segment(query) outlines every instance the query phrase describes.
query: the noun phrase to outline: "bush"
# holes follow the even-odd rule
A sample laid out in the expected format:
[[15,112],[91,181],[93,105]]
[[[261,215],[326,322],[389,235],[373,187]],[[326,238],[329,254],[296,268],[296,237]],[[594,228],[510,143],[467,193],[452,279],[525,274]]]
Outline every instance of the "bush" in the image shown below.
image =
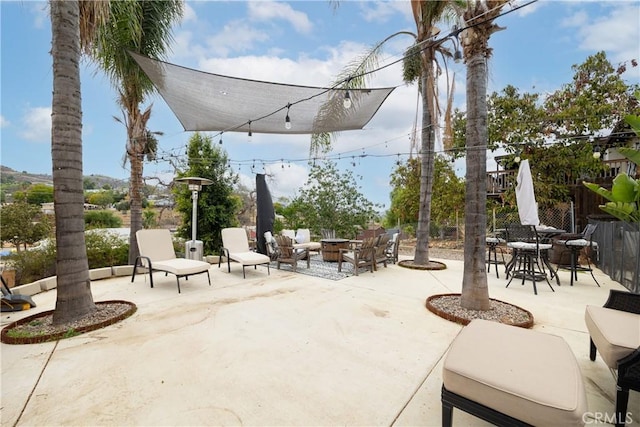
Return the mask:
[[[56,275],[56,250],[55,241],[51,240],[38,248],[17,252],[5,258],[9,267],[16,269],[16,285],[31,283],[40,279]],[[93,231],[86,233],[85,238],[89,268],[91,269],[128,264],[128,242],[113,234]]]
[[55,245],[51,243],[43,245],[39,248],[16,252],[7,258],[7,265],[16,270],[16,285],[31,283],[43,278],[56,275],[56,254]]
[[94,230],[85,234],[85,239],[87,250],[87,255],[89,267],[91,269],[121,265],[128,265],[128,256],[129,246],[128,242],[113,234],[107,233],[103,233],[98,230]]
[[118,228],[122,226],[122,219],[110,211],[100,210],[96,211],[91,211],[85,212],[85,224],[87,229],[102,228]]

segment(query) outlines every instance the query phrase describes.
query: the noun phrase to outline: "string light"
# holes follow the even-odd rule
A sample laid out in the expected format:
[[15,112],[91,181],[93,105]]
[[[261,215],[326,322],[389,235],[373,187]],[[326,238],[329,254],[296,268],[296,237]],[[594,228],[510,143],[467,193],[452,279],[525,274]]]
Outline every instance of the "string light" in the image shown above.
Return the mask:
[[287,111],[285,119],[285,127],[288,131],[292,127],[290,118],[289,113],[289,112],[291,105],[289,102],[287,105]]
[[343,105],[345,109],[349,109],[351,107],[352,103],[350,96],[349,90],[348,89],[345,93],[344,99],[343,101]]

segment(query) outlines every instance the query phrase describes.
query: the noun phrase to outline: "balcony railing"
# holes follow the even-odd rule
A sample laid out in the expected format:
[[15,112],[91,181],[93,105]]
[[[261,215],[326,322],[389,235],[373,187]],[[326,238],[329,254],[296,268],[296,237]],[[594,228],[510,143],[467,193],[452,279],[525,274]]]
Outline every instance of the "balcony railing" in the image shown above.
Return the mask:
[[[488,196],[497,196],[505,192],[507,189],[515,187],[517,178],[518,170],[499,170],[497,171],[491,171],[487,172],[487,192]],[[609,167],[598,176],[590,179],[605,185],[611,182],[616,175],[621,172],[627,172],[630,176],[638,178],[640,174],[640,171],[635,164],[625,159],[620,159],[616,160],[606,160],[602,163]],[[573,179],[571,183],[569,179],[564,183],[567,185],[576,185],[584,179]]]

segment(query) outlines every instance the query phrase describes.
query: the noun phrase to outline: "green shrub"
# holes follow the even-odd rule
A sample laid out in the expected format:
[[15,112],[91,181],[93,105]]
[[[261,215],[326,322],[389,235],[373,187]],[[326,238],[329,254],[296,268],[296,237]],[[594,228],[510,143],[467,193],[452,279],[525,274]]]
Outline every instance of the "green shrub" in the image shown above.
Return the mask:
[[47,244],[41,245],[41,247],[36,249],[24,250],[14,253],[7,258],[7,265],[16,270],[16,285],[28,284],[43,278],[56,275],[56,254],[55,245],[52,241]]
[[102,228],[118,228],[122,226],[122,222],[121,218],[114,214],[113,212],[104,210],[97,210],[95,211],[89,211],[85,212],[85,224],[87,229]]
[[[16,285],[28,284],[40,279],[56,275],[56,252],[55,241],[51,240],[37,248],[17,252],[5,258],[9,267],[16,270]],[[128,264],[128,242],[115,235],[92,230],[86,233],[85,238],[89,268],[91,269]]]
[[87,256],[90,269],[106,267],[118,265],[124,265],[128,264],[128,254],[129,246],[128,242],[113,234],[109,233],[103,233],[98,230],[92,230],[85,234],[85,241],[87,249]]

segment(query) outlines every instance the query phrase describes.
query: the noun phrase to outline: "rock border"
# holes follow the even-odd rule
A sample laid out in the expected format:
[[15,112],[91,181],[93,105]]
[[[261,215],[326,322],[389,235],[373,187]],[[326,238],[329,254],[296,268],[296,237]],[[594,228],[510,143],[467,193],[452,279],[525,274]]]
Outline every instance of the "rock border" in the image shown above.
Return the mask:
[[[36,337],[22,337],[18,338],[8,336],[8,332],[15,327],[52,314],[56,310],[47,311],[35,314],[13,322],[4,327],[0,334],[0,342],[7,344],[34,344],[60,340],[66,336],[66,331],[50,334],[40,335]],[[137,310],[137,306],[132,302],[121,300],[109,300],[94,303],[97,305],[112,304],[117,303],[131,306],[127,311],[119,315],[101,322],[73,329],[77,334],[81,334],[109,326],[127,318],[134,314]]]
[[430,260],[428,265],[421,265],[413,264],[413,259],[408,260],[403,260],[398,262],[399,266],[404,268],[418,270],[443,270],[447,268],[446,264],[442,263],[442,262]]
[[[445,319],[459,324],[466,325],[470,323],[471,319],[460,317],[444,311],[434,306],[431,302],[432,300],[443,297],[456,296],[461,296],[461,293],[449,293],[447,294],[438,294],[429,296],[426,300],[425,304],[427,309],[438,316]],[[532,313],[527,310],[513,304],[491,298],[490,300],[514,307],[527,315],[529,320],[525,322],[515,323],[509,323],[507,324],[528,329],[532,328],[534,324],[534,318]]]

